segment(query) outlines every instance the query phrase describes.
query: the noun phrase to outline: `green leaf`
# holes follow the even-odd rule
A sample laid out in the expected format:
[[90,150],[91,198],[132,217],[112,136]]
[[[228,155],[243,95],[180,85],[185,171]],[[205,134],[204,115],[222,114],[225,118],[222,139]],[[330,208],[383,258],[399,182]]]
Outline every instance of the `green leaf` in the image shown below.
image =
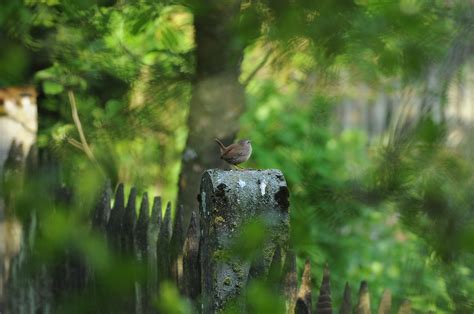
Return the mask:
[[123,105],[120,101],[111,99],[113,100],[109,100],[106,105],[106,116],[110,118],[116,115],[122,110],[123,106]]
[[50,81],[44,81],[43,84],[43,89],[45,93],[51,95],[55,95],[60,93],[64,91],[64,87],[60,84],[56,82]]
[[54,65],[48,68],[38,71],[35,75],[35,79],[38,80],[43,80],[52,79],[60,74],[59,68],[57,64]]

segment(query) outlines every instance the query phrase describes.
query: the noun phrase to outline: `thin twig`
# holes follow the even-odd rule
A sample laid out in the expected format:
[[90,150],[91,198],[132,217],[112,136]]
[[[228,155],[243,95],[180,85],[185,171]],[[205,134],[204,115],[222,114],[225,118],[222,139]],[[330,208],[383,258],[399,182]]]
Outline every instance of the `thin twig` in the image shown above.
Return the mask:
[[269,59],[272,53],[273,53],[273,49],[269,49],[262,60],[248,76],[243,82],[242,84],[244,87],[248,85],[249,83],[255,76],[265,65]]
[[75,147],[84,152],[84,149],[81,143],[76,140],[72,138],[68,138],[67,140],[69,144],[70,144]]
[[76,100],[74,94],[72,90],[69,90],[68,93],[69,101],[71,106],[72,116],[73,120],[78,131],[81,143],[82,149],[87,156],[98,168],[101,172],[102,174],[102,169],[97,161],[88,144],[86,139],[78,113],[77,109]]

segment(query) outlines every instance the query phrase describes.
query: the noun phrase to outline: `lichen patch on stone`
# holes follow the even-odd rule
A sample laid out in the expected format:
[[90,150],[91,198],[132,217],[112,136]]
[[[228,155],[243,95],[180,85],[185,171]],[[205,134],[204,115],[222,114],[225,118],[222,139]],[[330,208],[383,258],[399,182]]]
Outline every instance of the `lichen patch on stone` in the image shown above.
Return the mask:
[[202,208],[203,210],[206,215],[207,215],[211,214],[205,210],[207,209],[206,202],[206,194],[203,190],[201,193],[202,194],[200,198],[202,203]]
[[265,191],[267,184],[265,180],[261,181],[259,185],[260,189],[261,196],[264,196],[265,195]]
[[215,224],[221,224],[225,222],[225,219],[221,216],[217,216],[214,221]]

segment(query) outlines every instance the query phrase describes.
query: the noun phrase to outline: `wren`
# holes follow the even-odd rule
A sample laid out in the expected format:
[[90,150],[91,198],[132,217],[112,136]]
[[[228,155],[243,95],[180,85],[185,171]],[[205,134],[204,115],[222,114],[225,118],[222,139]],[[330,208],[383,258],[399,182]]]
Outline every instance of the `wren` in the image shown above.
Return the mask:
[[219,146],[221,155],[221,159],[232,165],[240,168],[238,165],[245,162],[250,158],[252,151],[251,141],[247,139],[243,139],[235,143],[228,146],[225,146],[220,140],[216,138],[215,140]]

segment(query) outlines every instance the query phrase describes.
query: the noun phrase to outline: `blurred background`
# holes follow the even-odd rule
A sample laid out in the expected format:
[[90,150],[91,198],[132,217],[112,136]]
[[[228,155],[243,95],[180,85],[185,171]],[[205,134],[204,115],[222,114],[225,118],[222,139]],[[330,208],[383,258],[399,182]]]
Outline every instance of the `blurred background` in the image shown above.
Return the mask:
[[[466,0],[401,0],[241,1],[11,0],[0,3],[0,151],[3,164],[12,139],[21,139],[25,154],[34,140],[39,148],[51,150],[61,162],[65,181],[81,196],[80,204],[91,202],[103,178],[110,178],[113,187],[120,182],[177,204],[184,204],[187,218],[197,206],[196,195],[202,170],[223,166],[213,139],[218,136],[228,145],[237,138],[252,139],[253,155],[245,167],[260,169],[278,168],[284,173],[290,189],[291,237],[300,270],[308,257],[315,269],[313,282],[320,283],[323,265],[330,264],[334,304],[339,305],[346,280],[354,284],[367,279],[376,305],[385,287],[392,290],[395,305],[408,297],[415,313],[472,313],[474,309],[474,186],[472,129],[474,117],[474,2]],[[100,241],[87,233],[84,212],[67,211],[53,214],[46,206],[39,210],[44,234],[37,259],[51,261],[64,245],[74,245],[101,268],[108,263]],[[21,201],[14,214],[6,207],[3,229],[16,217],[19,222],[30,217],[31,206]],[[173,304],[178,297],[170,285],[160,297],[164,304]],[[28,130],[23,136],[10,123],[11,118]],[[14,249],[3,248],[2,256],[14,255]],[[36,186],[28,195],[32,198],[40,189]],[[5,232],[6,242],[14,240],[9,232]]]

